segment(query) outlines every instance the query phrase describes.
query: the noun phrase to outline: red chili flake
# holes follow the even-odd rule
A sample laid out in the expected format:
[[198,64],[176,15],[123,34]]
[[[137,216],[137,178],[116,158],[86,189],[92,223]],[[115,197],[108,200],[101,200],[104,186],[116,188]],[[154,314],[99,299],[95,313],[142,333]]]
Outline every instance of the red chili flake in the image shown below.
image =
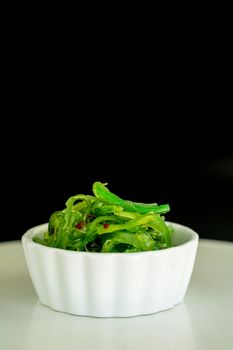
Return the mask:
[[104,223],[103,225],[106,230],[109,226],[109,224],[108,223]]
[[80,230],[81,229],[83,228],[84,224],[84,222],[79,222],[81,223],[76,224],[76,228]]

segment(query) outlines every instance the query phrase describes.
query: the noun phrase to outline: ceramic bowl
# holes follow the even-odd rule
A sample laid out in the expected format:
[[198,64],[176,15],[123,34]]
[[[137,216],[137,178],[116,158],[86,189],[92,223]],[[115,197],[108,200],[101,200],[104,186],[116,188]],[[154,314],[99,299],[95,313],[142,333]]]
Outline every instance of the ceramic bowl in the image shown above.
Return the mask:
[[41,237],[47,229],[47,224],[31,228],[22,237],[22,242],[29,272],[36,292],[42,304],[46,305],[55,310],[76,315],[80,315],[100,317],[125,317],[155,313],[164,310],[172,308],[183,300],[190,280],[194,264],[198,243],[198,234],[189,228],[175,223],[169,223],[174,229],[172,236],[173,247],[161,250],[132,253],[98,253],[69,251],[45,246],[35,243],[32,239],[35,235]]

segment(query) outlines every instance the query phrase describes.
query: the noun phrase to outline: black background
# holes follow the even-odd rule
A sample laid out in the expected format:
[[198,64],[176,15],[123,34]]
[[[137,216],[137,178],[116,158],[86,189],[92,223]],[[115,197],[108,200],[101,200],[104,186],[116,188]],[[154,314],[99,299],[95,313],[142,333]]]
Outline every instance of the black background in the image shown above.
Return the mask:
[[93,46],[77,55],[74,46],[67,45],[64,52],[58,51],[61,39],[65,47],[67,38],[57,38],[55,45],[34,40],[25,40],[14,32],[14,41],[6,40],[9,49],[5,51],[4,79],[2,96],[1,157],[1,193],[2,211],[0,240],[4,241],[20,239],[24,232],[31,227],[48,221],[52,212],[63,208],[68,197],[78,193],[90,193],[93,181],[108,182],[110,190],[127,199],[140,202],[170,203],[171,210],[165,219],[190,226],[199,233],[199,237],[233,241],[233,142],[231,121],[232,113],[232,97],[229,90],[231,60],[228,51],[229,45],[220,37],[213,35],[201,41],[188,38],[174,37],[173,44],[164,51],[157,50],[158,55],[155,57],[153,48],[141,39],[142,50],[137,51],[138,37],[133,48],[126,44],[117,46],[105,41],[93,40]]
[[91,186],[94,181],[108,182],[110,190],[124,198],[141,202],[170,203],[171,211],[166,216],[167,220],[177,222],[191,227],[198,232],[201,238],[206,238],[233,241],[233,203],[233,156],[230,124],[216,117],[215,121],[202,116],[198,121],[194,114],[178,116],[178,108],[174,107],[175,113],[165,116],[163,112],[157,112],[155,108],[149,112],[144,108],[131,111],[130,115],[124,111],[122,104],[105,112],[103,117],[100,106],[96,106],[91,113],[77,111],[73,118],[69,109],[56,110],[60,117],[43,116],[46,107],[43,103],[35,117],[21,119],[16,123],[9,122],[3,133],[7,134],[10,141],[3,144],[3,161],[2,174],[4,178],[2,186],[4,212],[0,239],[3,241],[20,239],[23,233],[32,226],[47,222],[52,212],[63,208],[65,202],[69,196],[80,193],[91,194]]

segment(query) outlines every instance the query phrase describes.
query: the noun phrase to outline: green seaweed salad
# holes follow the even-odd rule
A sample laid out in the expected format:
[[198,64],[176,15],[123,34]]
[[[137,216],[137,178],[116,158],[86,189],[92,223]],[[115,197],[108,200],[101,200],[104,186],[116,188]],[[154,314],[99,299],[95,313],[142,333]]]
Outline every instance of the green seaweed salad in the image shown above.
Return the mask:
[[57,211],[52,214],[49,221],[48,232],[44,233],[43,238],[35,237],[32,239],[36,242],[46,246],[75,251],[103,252],[102,253],[126,252],[124,253],[157,250],[171,247],[171,229],[166,224],[162,215],[168,212],[170,209],[168,204],[163,205],[138,203],[122,199],[109,191],[105,184],[96,181],[93,185],[93,190],[94,196],[80,194],[71,197],[67,200],[65,209],[61,211]]

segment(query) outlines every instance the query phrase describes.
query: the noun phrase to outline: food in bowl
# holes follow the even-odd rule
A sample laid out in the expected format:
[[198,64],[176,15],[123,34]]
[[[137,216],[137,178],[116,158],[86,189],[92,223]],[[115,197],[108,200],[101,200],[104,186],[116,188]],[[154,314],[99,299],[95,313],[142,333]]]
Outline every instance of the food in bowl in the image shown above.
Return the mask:
[[[149,205],[143,205],[126,201],[126,205],[120,198],[108,193],[105,185],[95,182],[94,192],[95,196],[102,204],[96,206],[95,211],[82,210],[91,206],[88,198],[83,199],[89,203],[87,205],[81,201],[75,204],[76,199],[68,200],[66,208],[63,212],[64,216],[58,213],[51,216],[49,224],[44,224],[30,229],[22,236],[22,242],[29,272],[34,286],[41,303],[55,310],[72,314],[99,317],[127,317],[154,313],[171,308],[182,301],[186,292],[191,276],[195,259],[198,242],[198,234],[189,228],[178,224],[165,222],[161,215],[168,210],[169,206],[161,207],[153,204],[148,212]],[[119,225],[121,234],[137,236],[136,227],[140,230],[142,237],[136,240],[120,239],[114,240],[113,235],[117,234],[118,230],[104,232],[112,226]],[[151,227],[148,223],[153,222],[154,215],[159,217],[158,226]],[[103,193],[111,200],[118,201],[111,204],[101,197]],[[60,218],[67,219],[66,223],[72,222],[66,232],[66,227]],[[76,229],[82,238],[74,243],[76,236]],[[94,221],[100,216],[105,216],[107,220]],[[140,221],[143,216],[150,216],[150,220]],[[138,220],[137,225],[129,225],[132,220]],[[112,214],[114,220],[108,220]],[[126,218],[122,213],[127,212]],[[136,218],[131,214],[138,214]],[[86,226],[86,231],[84,227],[83,220]],[[116,214],[120,213],[119,218]],[[91,226],[92,230],[88,231]]]
[[167,213],[170,209],[168,204],[163,205],[138,203],[122,199],[109,191],[104,183],[96,182],[93,185],[93,190],[94,196],[79,194],[68,199],[64,210],[54,212],[50,217],[48,229],[43,238],[34,237],[35,242],[51,247],[77,251],[84,251],[108,253],[111,252],[123,252],[127,253],[143,251],[163,249],[171,247],[170,227],[165,223],[164,218],[160,215]]

